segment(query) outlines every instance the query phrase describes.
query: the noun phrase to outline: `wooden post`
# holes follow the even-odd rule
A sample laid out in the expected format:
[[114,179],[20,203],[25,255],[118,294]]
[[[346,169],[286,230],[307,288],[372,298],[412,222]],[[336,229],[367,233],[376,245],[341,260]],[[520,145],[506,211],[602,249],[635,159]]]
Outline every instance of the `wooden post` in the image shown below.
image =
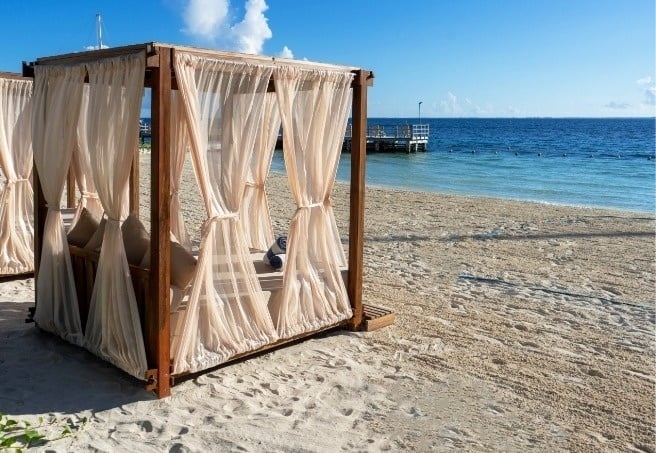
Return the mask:
[[352,117],[351,175],[350,190],[350,208],[348,274],[348,294],[353,312],[353,316],[349,325],[352,330],[360,330],[363,320],[362,286],[363,280],[364,213],[365,201],[365,173],[366,151],[367,109],[367,77],[370,71],[358,70],[353,84]]
[[[38,272],[42,249],[45,224],[47,209],[44,195],[35,163],[33,167],[33,181],[34,207],[34,273],[35,289],[38,276]],[[37,302],[37,293],[35,290],[35,307]]]
[[71,162],[67,176],[67,208],[72,208],[76,207],[75,186],[76,182],[74,170]]
[[[34,221],[34,237],[33,241],[34,253],[34,274],[35,288],[38,271],[39,262],[41,255],[43,237],[43,233],[45,225],[45,218],[47,211],[45,200],[42,190],[35,161],[33,161],[33,170],[32,174],[33,192],[34,201],[33,205]],[[22,66],[22,77],[34,78],[34,69],[27,62],[23,61]],[[36,302],[36,292],[35,290],[35,304]]]
[[158,47],[159,65],[152,68],[151,112],[152,132],[151,167],[151,259],[150,282],[150,300],[145,309],[145,334],[146,351],[149,367],[156,367],[156,393],[158,398],[170,396],[170,180],[170,143],[169,136],[171,85],[171,47]]

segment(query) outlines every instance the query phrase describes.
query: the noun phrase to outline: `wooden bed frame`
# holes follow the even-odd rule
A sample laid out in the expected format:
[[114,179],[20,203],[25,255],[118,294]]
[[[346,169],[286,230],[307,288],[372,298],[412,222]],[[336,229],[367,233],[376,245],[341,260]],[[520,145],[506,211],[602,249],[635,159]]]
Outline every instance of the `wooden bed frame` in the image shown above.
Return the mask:
[[[171,112],[171,90],[177,88],[172,62],[176,48],[202,55],[223,56],[233,59],[272,61],[270,58],[186,48],[156,43],[142,44],[42,58],[23,64],[23,77],[33,77],[35,65],[84,63],[146,50],[147,58],[143,86],[151,88],[151,117],[152,137],[151,160],[151,248],[151,269],[129,266],[138,302],[148,366],[146,389],[154,390],[159,398],[169,396],[172,382],[170,351],[170,243],[170,144],[168,130]],[[367,87],[373,85],[373,72],[350,67],[354,74],[352,106],[353,140],[351,150],[351,175],[348,272],[348,294],[353,312],[351,319],[330,327],[342,326],[358,331],[367,325],[362,298],[364,212],[367,102]],[[97,253],[70,246],[82,322],[84,327],[98,259]],[[34,174],[35,214],[35,275],[38,276],[39,260],[42,246],[46,207],[36,168]],[[139,201],[139,153],[135,150],[130,180],[130,210],[138,213]],[[247,353],[232,357],[230,361],[319,333],[315,331],[277,342]],[[74,206],[74,179],[69,171],[68,186],[68,206]],[[387,324],[393,323],[393,314],[387,310]],[[274,91],[274,82],[270,79],[268,91]]]

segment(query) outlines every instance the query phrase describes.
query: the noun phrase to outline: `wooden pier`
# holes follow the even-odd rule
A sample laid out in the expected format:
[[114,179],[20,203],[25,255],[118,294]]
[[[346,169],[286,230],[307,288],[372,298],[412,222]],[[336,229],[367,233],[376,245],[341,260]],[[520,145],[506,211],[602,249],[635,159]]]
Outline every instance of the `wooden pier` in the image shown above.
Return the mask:
[[[367,153],[380,152],[402,152],[411,153],[420,151],[424,153],[427,149],[430,129],[428,124],[406,124],[402,125],[372,125],[367,128],[366,141],[366,149]],[[352,144],[352,125],[348,123],[342,147],[342,152],[350,152]],[[282,149],[282,133],[280,133],[276,143],[276,149]]]
[[152,136],[151,123],[147,123],[140,119],[139,124],[139,136],[140,142],[141,144],[145,143],[146,138],[150,141]]
[[[402,152],[411,153],[420,151],[426,152],[429,138],[429,124],[405,124],[401,125],[373,125],[367,127],[366,142],[366,153],[381,152]],[[151,139],[151,128],[150,123],[140,121],[139,128],[139,136],[141,144]],[[342,147],[343,152],[350,153],[352,144],[352,125],[348,123]],[[282,131],[277,138],[276,149],[282,149]]]
[[[367,128],[366,145],[367,152],[403,152],[410,153],[419,151],[426,152],[429,136],[429,124],[405,124],[403,125],[372,125]],[[342,150],[349,153],[351,148],[352,134],[351,125],[349,124],[346,131]]]

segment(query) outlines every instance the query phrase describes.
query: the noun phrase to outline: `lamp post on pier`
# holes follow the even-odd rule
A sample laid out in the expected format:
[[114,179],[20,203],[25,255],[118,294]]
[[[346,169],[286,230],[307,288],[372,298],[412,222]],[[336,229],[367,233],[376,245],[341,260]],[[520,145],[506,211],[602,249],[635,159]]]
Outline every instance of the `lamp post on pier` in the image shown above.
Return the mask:
[[423,101],[419,101],[418,104],[418,114],[419,124],[421,124],[421,105]]

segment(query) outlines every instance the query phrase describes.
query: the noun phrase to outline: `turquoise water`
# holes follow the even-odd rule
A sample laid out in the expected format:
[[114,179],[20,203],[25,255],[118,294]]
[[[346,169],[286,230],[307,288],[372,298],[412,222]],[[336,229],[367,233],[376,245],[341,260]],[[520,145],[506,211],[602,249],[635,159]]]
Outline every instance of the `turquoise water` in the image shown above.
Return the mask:
[[[366,183],[377,186],[443,193],[484,196],[569,205],[599,207],[654,213],[656,204],[655,185],[656,164],[655,119],[546,119],[421,119],[431,127],[428,151],[414,154],[398,153],[371,153],[367,155]],[[348,181],[350,177],[350,154],[343,153],[337,174],[339,180]],[[368,124],[395,125],[417,123],[412,119],[396,119],[370,118]],[[272,171],[284,172],[282,152],[276,150]]]

